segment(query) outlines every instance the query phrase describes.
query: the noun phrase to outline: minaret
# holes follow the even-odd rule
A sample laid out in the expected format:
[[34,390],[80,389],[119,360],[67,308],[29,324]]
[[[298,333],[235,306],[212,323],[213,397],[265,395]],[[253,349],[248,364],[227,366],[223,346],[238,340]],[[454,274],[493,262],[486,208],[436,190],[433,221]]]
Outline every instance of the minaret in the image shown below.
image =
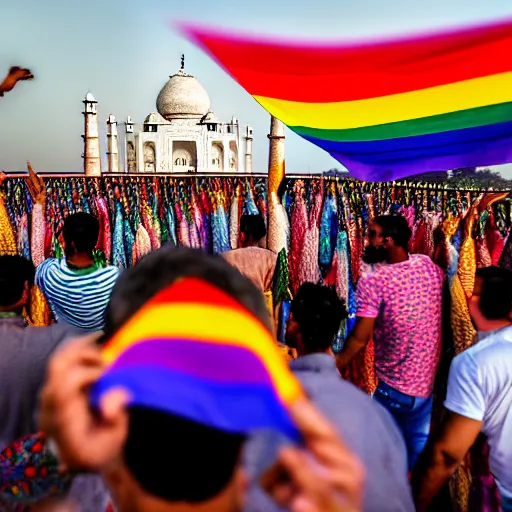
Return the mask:
[[269,158],[268,181],[268,196],[273,192],[277,194],[278,189],[285,175],[285,137],[284,124],[276,118],[271,115],[271,124],[269,137]]
[[82,136],[84,141],[84,151],[83,155],[84,161],[84,170],[85,176],[101,176],[101,162],[98,123],[97,102],[91,93],[88,92],[83,102],[85,107],[83,112],[84,118],[84,135]]
[[107,139],[108,149],[107,153],[108,159],[108,171],[112,173],[119,173],[119,158],[118,139],[117,122],[115,116],[111,114],[108,118],[107,123]]
[[134,124],[132,118],[128,116],[125,123],[125,172],[132,173],[137,172],[136,151],[134,131]]
[[285,176],[285,137],[284,124],[276,118],[272,116],[269,138],[269,157],[268,180],[268,212],[267,248],[272,251],[277,253],[284,247],[286,247],[286,227],[282,223],[279,211],[279,202],[278,191],[281,183]]
[[244,166],[245,172],[249,173],[252,172],[252,156],[253,134],[253,130],[251,126],[247,125],[246,129],[245,142],[245,157]]

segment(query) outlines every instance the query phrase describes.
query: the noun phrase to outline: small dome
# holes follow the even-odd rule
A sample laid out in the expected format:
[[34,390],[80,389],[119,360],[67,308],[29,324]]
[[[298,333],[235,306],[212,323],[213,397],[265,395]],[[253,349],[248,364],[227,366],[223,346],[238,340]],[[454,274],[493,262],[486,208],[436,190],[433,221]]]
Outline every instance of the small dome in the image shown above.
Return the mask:
[[219,123],[219,122],[215,114],[210,110],[201,118],[201,122],[203,123],[210,122],[215,123]]
[[94,97],[91,92],[89,92],[86,94],[85,101],[87,102],[91,102],[96,103],[96,101]]
[[166,123],[166,121],[160,114],[153,112],[152,112],[145,118],[144,123],[147,124],[161,124]]
[[185,73],[182,68],[179,72],[172,76],[159,93],[156,104],[159,114],[169,121],[173,119],[200,118],[204,116],[210,109],[210,99],[208,94],[204,88],[194,76]]

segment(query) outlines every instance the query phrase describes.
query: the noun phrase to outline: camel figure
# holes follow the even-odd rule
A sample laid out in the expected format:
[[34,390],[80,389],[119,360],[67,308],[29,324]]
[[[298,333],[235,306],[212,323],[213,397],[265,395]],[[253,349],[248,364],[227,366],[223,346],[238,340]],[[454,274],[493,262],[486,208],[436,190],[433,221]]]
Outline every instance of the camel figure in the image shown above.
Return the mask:
[[26,69],[15,66],[10,68],[9,72],[3,81],[0,85],[0,97],[3,97],[5,92],[11,91],[16,85],[19,81],[32,80],[34,76],[29,69]]

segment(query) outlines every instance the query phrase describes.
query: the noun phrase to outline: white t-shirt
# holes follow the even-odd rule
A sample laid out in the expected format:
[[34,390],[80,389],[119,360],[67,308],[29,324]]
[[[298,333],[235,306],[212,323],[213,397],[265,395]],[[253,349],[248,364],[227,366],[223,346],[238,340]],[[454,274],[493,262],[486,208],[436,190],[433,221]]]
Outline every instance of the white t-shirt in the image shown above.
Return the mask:
[[512,347],[512,326],[496,332],[455,357],[452,363],[449,374],[447,396],[445,403],[446,409],[460,415],[483,423],[482,432],[487,436],[490,448],[490,468],[502,495],[512,499]]

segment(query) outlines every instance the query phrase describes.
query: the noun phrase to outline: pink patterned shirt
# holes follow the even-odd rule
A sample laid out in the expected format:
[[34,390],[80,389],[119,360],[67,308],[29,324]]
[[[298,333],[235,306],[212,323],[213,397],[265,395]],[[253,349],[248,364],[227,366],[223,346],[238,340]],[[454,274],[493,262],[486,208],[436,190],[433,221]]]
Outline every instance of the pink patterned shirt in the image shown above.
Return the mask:
[[408,260],[400,263],[381,266],[371,273],[361,278],[357,287],[357,317],[377,318],[374,334],[376,375],[387,384],[401,392],[412,396],[427,397],[432,393],[436,372],[439,364],[441,352],[441,336],[443,271],[426,255],[410,255]]

